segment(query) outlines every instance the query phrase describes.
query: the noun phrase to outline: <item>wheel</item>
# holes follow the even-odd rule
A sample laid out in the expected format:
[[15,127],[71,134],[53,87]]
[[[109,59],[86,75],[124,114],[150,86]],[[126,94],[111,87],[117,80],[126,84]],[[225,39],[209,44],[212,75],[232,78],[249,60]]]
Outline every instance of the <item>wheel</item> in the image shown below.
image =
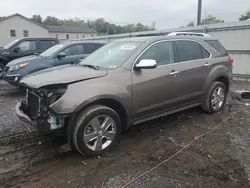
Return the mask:
[[2,79],[4,71],[4,65],[0,63],[0,79]]
[[204,110],[209,113],[215,113],[223,109],[226,100],[227,92],[226,85],[221,82],[220,82],[217,81],[213,83],[210,88],[203,105],[202,106],[203,110]]
[[110,149],[116,142],[119,139],[121,131],[121,121],[119,115],[112,109],[108,107],[100,105],[95,105],[89,107],[80,113],[76,119],[72,134],[73,144],[76,149],[83,155],[88,156],[96,156],[100,155]]

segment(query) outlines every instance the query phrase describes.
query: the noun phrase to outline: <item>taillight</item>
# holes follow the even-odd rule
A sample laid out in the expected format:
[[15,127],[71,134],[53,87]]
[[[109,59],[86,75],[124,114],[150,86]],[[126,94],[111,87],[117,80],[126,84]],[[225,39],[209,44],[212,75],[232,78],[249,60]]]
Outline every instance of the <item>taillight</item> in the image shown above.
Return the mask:
[[229,57],[229,61],[228,59],[229,63],[229,64],[232,68],[233,66],[233,58]]

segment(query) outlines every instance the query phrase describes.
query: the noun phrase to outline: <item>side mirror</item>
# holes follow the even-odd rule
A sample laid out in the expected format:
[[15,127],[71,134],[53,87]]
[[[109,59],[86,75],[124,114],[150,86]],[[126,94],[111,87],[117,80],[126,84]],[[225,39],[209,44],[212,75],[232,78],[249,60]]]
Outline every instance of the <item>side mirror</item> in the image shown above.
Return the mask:
[[157,64],[155,60],[151,59],[141,59],[143,60],[139,60],[141,61],[134,66],[138,69],[152,69],[157,67]]
[[13,51],[13,52],[17,53],[20,52],[20,46],[19,48],[18,46],[14,48]]
[[64,52],[60,52],[59,54],[58,52],[57,58],[61,59],[62,58],[66,57],[66,53]]

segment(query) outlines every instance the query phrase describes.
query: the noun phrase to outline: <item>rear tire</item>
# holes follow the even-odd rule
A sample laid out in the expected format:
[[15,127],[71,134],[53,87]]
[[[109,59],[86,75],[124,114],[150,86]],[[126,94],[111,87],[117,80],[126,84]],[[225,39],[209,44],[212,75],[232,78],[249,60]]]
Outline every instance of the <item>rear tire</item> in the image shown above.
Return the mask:
[[87,156],[98,156],[107,151],[115,145],[120,136],[121,130],[121,121],[119,115],[112,109],[108,107],[101,105],[94,105],[87,108],[80,113],[77,117],[75,121],[75,125],[73,129],[72,134],[73,145],[82,155]]
[[217,81],[215,81],[211,86],[206,96],[206,98],[202,106],[202,109],[207,112],[210,113],[215,113],[220,111],[223,109],[226,99],[227,94],[227,90],[225,84],[221,82]]
[[0,79],[2,79],[3,78],[4,68],[5,67],[1,62],[0,65]]

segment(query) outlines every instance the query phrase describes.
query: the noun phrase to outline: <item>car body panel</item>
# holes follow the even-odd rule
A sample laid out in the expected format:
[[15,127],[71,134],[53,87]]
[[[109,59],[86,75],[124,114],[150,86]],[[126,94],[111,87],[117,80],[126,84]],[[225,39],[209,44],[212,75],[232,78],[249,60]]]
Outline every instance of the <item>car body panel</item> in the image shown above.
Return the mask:
[[[57,114],[64,114],[77,113],[83,108],[90,103],[96,100],[105,99],[112,99],[118,102],[123,105],[126,110],[130,120],[132,117],[132,89],[131,72],[122,68],[120,68],[115,71],[110,70],[106,76],[101,77],[94,79],[85,80],[84,82],[79,82],[69,85],[67,90],[65,94],[58,100],[49,107]],[[93,70],[93,72],[104,72],[97,70]],[[78,88],[82,88],[81,92],[76,92],[80,89]],[[68,97],[74,95],[74,97]]]
[[107,75],[107,71],[104,70],[100,71],[96,71],[89,68],[77,66],[78,65],[63,65],[65,66],[56,67],[49,69],[42,70],[42,71],[31,74],[25,77],[20,81],[20,85],[23,86],[27,86],[30,88],[38,89],[44,86],[50,85],[63,84],[67,84],[84,80],[89,79],[100,77]]

